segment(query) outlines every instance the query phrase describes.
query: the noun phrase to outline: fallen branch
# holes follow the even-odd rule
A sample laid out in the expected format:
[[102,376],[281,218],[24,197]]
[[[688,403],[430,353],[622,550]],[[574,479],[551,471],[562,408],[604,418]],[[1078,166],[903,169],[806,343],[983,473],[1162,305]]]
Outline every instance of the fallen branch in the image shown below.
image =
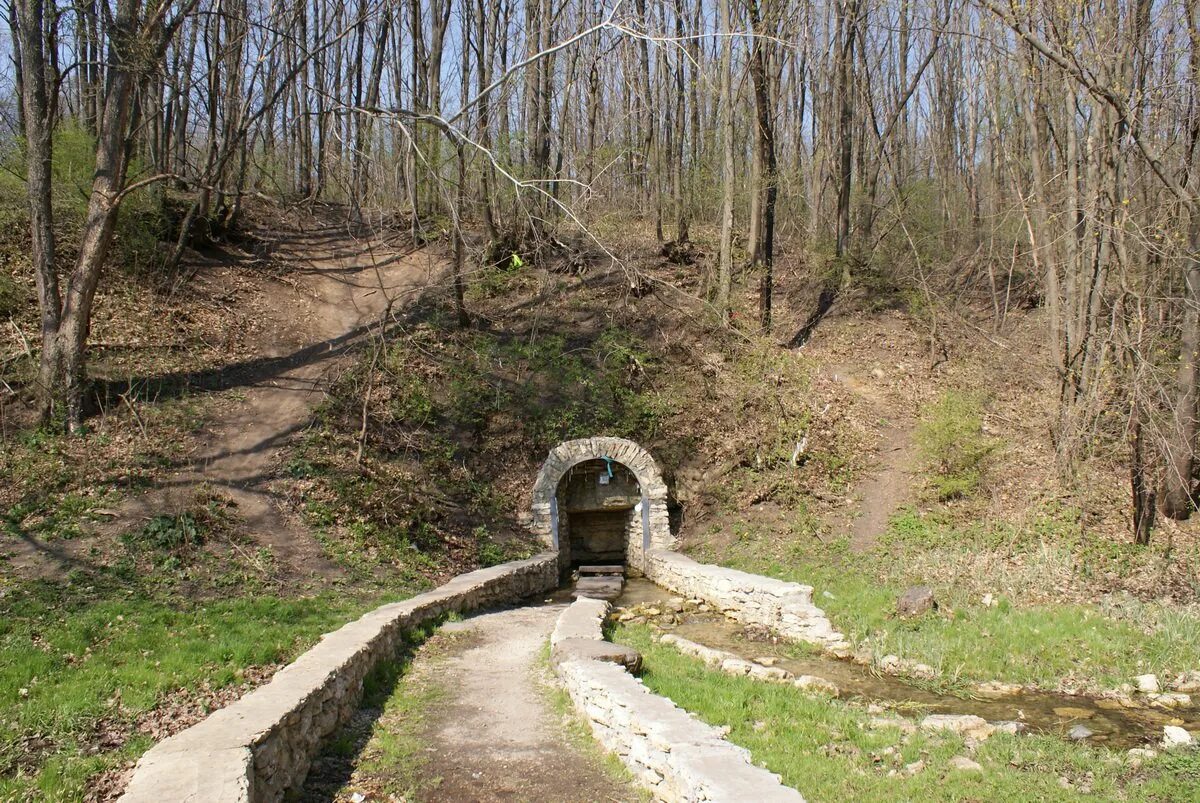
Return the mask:
[[148,435],[143,421],[129,399],[127,394],[120,394],[119,397],[124,403],[131,413],[141,432],[143,439],[148,439]]
[[816,416],[796,446],[792,454],[790,461],[791,466],[795,468],[799,466],[799,459],[806,453],[809,441],[809,434],[816,422],[820,420],[828,411],[831,407],[831,403],[827,403],[821,411]]
[[10,317],[9,323],[17,335],[21,342],[25,355],[31,359],[33,359],[33,354],[28,340],[13,318]]

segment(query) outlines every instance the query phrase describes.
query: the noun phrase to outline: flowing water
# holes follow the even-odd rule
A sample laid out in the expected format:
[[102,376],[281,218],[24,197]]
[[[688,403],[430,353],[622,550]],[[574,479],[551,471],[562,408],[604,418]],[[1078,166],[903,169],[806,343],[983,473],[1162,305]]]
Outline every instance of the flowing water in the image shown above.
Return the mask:
[[[932,691],[896,677],[879,674],[856,663],[818,655],[798,655],[795,645],[773,639],[760,628],[747,627],[716,613],[677,613],[678,623],[654,622],[665,631],[712,648],[724,650],[753,661],[761,657],[776,659],[774,664],[797,675],[815,675],[833,682],[841,691],[841,697],[875,702],[911,716],[930,714],[970,714],[992,721],[1015,721],[1024,723],[1028,731],[1066,736],[1079,724],[1092,732],[1086,742],[1124,749],[1160,741],[1166,724],[1180,725],[1200,736],[1200,710],[1193,708],[1170,711],[1147,708],[1123,708],[1114,700],[1044,692],[1022,692],[998,699],[982,699]],[[645,580],[629,579],[615,607],[639,605],[662,606],[677,596]]]

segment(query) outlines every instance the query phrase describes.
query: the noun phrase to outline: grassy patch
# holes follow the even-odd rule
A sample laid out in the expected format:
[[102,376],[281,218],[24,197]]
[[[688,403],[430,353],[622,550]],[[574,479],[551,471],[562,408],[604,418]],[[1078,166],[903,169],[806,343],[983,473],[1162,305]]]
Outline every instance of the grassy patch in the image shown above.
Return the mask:
[[989,458],[997,446],[994,440],[982,433],[982,401],[979,397],[959,392],[945,392],[936,402],[923,412],[922,420],[916,429],[915,436],[921,455],[931,470],[930,483],[940,500],[945,501],[972,495],[977,491],[984,476]]
[[[869,553],[852,553],[846,542],[822,543],[810,537],[783,538],[747,526],[721,551],[700,549],[696,556],[752,572],[815,586],[815,601],[853,642],[880,657],[892,653],[939,668],[944,685],[995,679],[1054,688],[1106,689],[1116,687],[1138,674],[1153,672],[1167,678],[1200,666],[1200,613],[1157,601],[1143,602],[1127,595],[1105,595],[1099,603],[1032,596],[1050,581],[1049,569],[1062,564],[1062,578],[1072,577],[1077,567],[1074,547],[1054,540],[1055,522],[1044,523],[1043,529],[960,528],[945,520],[908,511],[893,519],[888,535]],[[941,609],[917,619],[902,619],[894,614],[896,598],[908,586],[921,583],[933,586]],[[993,594],[993,605],[982,604],[985,593]]]
[[[429,757],[425,735],[428,728],[428,715],[447,694],[447,689],[440,681],[436,666],[443,656],[471,634],[436,633],[438,625],[434,623],[406,634],[406,645],[397,659],[382,664],[366,679],[360,715],[332,738],[324,753],[335,760],[315,777],[311,776],[307,784],[309,790],[319,795],[365,792],[369,799],[413,799],[420,790],[420,774]],[[411,671],[418,649],[425,666],[421,671]]]
[[[215,689],[236,682],[244,667],[289,661],[325,633],[375,605],[378,600],[352,597],[343,593],[297,598],[235,597],[196,603],[157,597],[101,577],[76,577],[68,583],[30,582],[6,587],[0,602],[0,789],[0,799],[72,800],[80,798],[88,776],[135,757],[150,746],[150,738],[136,735],[137,722],[169,693],[202,685]],[[99,736],[110,729],[133,736],[122,745],[110,745]]]
[[[1120,755],[1046,736],[995,736],[972,751],[959,737],[917,733],[905,735],[894,729],[870,729],[865,711],[847,704],[806,696],[787,686],[766,684],[709,670],[702,663],[651,641],[647,627],[619,627],[617,638],[644,653],[646,685],[712,725],[730,727],[729,740],[750,750],[754,758],[813,801],[856,800],[889,801],[936,800],[1075,800],[1080,799],[1178,801],[1195,800],[1200,793],[1200,753],[1165,755],[1135,770]],[[966,754],[982,766],[982,772],[956,770],[948,765],[951,758]],[[905,768],[921,761],[919,771]]]
[[382,715],[363,754],[359,769],[371,778],[372,786],[400,796],[411,795],[418,786],[419,774],[426,758],[426,743],[423,737],[429,711],[446,695],[446,689],[427,679],[424,683],[400,683],[384,704]]

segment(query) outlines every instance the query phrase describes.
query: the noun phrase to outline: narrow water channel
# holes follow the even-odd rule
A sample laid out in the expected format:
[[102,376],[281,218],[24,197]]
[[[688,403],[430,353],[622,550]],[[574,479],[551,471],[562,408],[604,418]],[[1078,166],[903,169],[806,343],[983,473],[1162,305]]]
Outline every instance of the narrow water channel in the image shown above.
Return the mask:
[[[970,714],[992,721],[1018,721],[1030,731],[1066,737],[1079,724],[1092,732],[1086,742],[1122,749],[1160,742],[1164,725],[1180,725],[1194,733],[1200,733],[1200,711],[1194,708],[1166,711],[1149,708],[1125,708],[1111,700],[1044,692],[1023,692],[998,699],[982,699],[935,692],[912,684],[900,678],[881,674],[852,662],[817,655],[797,657],[794,646],[762,637],[758,629],[748,628],[717,613],[689,612],[675,615],[677,623],[654,620],[665,631],[709,647],[724,650],[751,661],[764,657],[776,659],[774,664],[797,675],[815,675],[831,681],[841,690],[841,697],[875,702],[912,717],[928,714]],[[643,579],[629,579],[613,609],[638,605],[665,606],[675,595]]]

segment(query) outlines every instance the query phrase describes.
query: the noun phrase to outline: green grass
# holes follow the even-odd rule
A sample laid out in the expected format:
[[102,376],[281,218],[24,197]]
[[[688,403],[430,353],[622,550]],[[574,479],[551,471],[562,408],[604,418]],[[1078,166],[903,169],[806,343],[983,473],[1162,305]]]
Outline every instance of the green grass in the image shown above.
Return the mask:
[[[87,776],[140,754],[151,745],[147,737],[134,738],[118,751],[86,755],[99,722],[112,721],[131,725],[167,692],[206,684],[216,688],[235,682],[244,667],[289,661],[325,633],[373,607],[379,601],[332,593],[309,597],[234,597],[198,603],[154,597],[132,589],[100,585],[104,581],[91,578],[66,583],[30,582],[5,588],[0,604],[0,771],[0,800],[22,799],[65,800],[80,799]],[[41,758],[26,762],[20,742],[36,736],[50,744]]]
[[[410,800],[419,792],[422,770],[428,760],[428,744],[425,738],[431,712],[449,692],[436,669],[442,658],[469,634],[437,633],[438,623],[433,623],[406,636],[407,647],[399,659],[382,664],[366,681],[362,708],[379,710],[379,715],[365,733],[360,726],[356,732],[352,723],[334,737],[326,752],[335,752],[352,765],[350,780],[339,792],[366,791],[369,797]],[[410,672],[419,646],[426,671]]]
[[941,501],[971,496],[978,490],[988,466],[989,459],[997,447],[995,440],[982,434],[983,402],[979,396],[957,392],[946,392],[933,404],[927,406],[922,412],[922,419],[915,431],[915,438],[922,458],[930,469],[930,484]]
[[[1022,553],[1032,572],[1023,582],[1037,583],[1036,570],[1048,561],[1067,560],[1077,571],[1081,558],[1037,533],[1024,533],[1028,545],[1002,541],[1015,535],[1006,531],[964,530],[933,518],[905,511],[892,521],[890,532],[874,550],[862,554],[850,553],[846,542],[824,543],[808,538],[785,541],[783,546],[769,534],[748,529],[720,553],[698,550],[697,557],[755,573],[815,586],[814,600],[850,640],[878,657],[893,654],[931,665],[941,672],[940,684],[949,688],[967,681],[1004,680],[1052,689],[1063,686],[1095,690],[1116,688],[1136,675],[1152,672],[1166,678],[1200,667],[1200,618],[1194,610],[1156,602],[1143,603],[1129,597],[1111,597],[1103,604],[1052,602],[1033,604],[1019,600],[1028,589],[1008,586],[1022,581],[1022,576],[1004,578],[971,572],[973,558],[993,548]],[[933,587],[941,609],[913,620],[895,616],[895,601],[907,586],[920,583]],[[982,604],[982,594],[991,591],[1000,600],[993,608]]]
[[[994,736],[971,752],[959,737],[917,733],[906,736],[894,728],[868,729],[866,712],[848,704],[800,694],[792,687],[768,684],[709,670],[700,662],[650,640],[650,630],[642,625],[617,628],[617,639],[643,652],[646,685],[712,725],[730,727],[729,740],[750,750],[755,761],[780,774],[785,783],[800,790],[809,801],[932,801],[989,800],[1022,801],[1069,800],[1193,801],[1200,798],[1200,752],[1161,756],[1135,771],[1121,755],[1047,736]],[[959,754],[968,756],[984,767],[981,773],[956,771],[947,762]],[[925,768],[911,775],[904,772],[905,766],[923,760]]]
[[[400,795],[411,795],[416,788],[425,753],[426,744],[422,737],[426,726],[428,713],[447,693],[446,688],[428,675],[416,682],[407,675],[412,659],[411,651],[401,660],[387,663],[369,680],[364,695],[364,707],[381,707],[382,713],[363,752],[360,768],[377,779],[386,778],[385,790]],[[432,636],[434,627],[410,635],[408,642],[413,648]]]

